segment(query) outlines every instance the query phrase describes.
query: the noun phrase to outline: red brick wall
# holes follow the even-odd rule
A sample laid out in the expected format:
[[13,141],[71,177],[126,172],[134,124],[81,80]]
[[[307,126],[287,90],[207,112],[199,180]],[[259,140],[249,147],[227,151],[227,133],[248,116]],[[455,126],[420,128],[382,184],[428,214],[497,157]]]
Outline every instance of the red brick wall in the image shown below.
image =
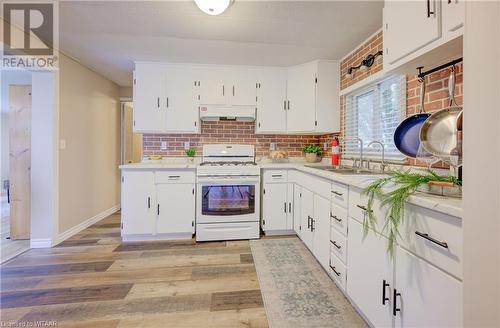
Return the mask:
[[[201,134],[191,135],[193,134],[145,134],[143,137],[143,155],[160,155],[169,157],[185,156],[184,149],[184,142],[189,141],[191,147],[196,149],[197,156],[201,155],[202,147],[203,144],[223,143],[246,144],[255,144],[257,156],[264,156],[269,153],[270,143],[276,143],[277,149],[287,151],[290,156],[302,156],[302,148],[307,144],[318,144],[319,136],[289,135],[269,135],[255,134],[255,122],[241,122],[221,121],[219,122],[202,122],[201,127]],[[160,150],[162,140],[167,142],[167,150]]]

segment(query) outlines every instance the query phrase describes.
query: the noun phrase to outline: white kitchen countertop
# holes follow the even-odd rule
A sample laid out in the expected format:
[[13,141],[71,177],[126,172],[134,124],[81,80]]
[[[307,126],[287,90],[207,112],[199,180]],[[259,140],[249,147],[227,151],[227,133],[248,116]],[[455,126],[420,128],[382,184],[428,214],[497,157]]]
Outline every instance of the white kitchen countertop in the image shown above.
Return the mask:
[[[261,160],[258,164],[263,169],[293,169],[327,179],[359,188],[363,188],[373,181],[383,175],[372,175],[368,176],[356,175],[348,175],[307,167],[305,161],[293,159],[288,162],[278,163]],[[453,216],[462,218],[462,199],[458,198],[439,196],[417,192],[409,198],[409,203]],[[200,161],[196,157],[194,163],[187,162],[186,158],[169,158],[167,159],[129,164],[119,166],[120,169],[130,170],[139,169],[188,169],[192,170],[196,169]],[[318,163],[318,165],[324,165],[327,163]]]

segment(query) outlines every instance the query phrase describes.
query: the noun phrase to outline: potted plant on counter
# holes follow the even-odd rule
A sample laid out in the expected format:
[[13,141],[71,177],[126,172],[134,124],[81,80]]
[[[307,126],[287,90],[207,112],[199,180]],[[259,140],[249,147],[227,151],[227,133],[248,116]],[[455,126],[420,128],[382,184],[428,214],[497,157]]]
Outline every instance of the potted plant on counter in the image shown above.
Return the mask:
[[316,145],[311,144],[309,145],[304,146],[303,151],[305,154],[305,158],[307,162],[311,163],[315,163],[321,161],[321,149],[320,147]]
[[185,152],[188,158],[188,161],[191,163],[195,162],[194,161],[194,157],[196,153],[196,150],[193,148],[188,148],[190,149],[186,149]]

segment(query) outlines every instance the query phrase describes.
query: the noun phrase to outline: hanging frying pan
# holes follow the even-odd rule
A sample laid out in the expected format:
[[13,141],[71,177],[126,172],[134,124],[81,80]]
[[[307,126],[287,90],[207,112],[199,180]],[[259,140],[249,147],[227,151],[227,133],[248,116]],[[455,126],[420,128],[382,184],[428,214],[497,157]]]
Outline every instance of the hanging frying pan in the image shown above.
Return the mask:
[[462,107],[457,105],[454,97],[455,81],[455,71],[454,67],[451,71],[448,85],[450,102],[449,107],[438,111],[432,114],[423,125],[420,132],[420,140],[424,149],[432,154],[441,158],[442,160],[449,161],[453,152],[457,146],[457,134],[462,124]]
[[411,115],[401,122],[396,129],[394,135],[394,142],[396,147],[400,152],[409,157],[416,158],[420,147],[420,131],[421,127],[430,115],[424,111],[425,87],[425,77],[420,80],[421,84],[420,107],[420,112],[417,114]]

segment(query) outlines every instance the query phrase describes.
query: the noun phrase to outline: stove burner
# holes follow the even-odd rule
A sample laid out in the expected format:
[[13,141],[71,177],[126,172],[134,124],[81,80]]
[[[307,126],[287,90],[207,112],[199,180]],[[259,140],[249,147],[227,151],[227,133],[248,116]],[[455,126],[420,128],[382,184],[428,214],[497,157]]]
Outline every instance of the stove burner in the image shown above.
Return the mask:
[[254,162],[230,161],[223,161],[217,162],[209,161],[205,161],[200,164],[200,166],[254,166],[258,164]]

